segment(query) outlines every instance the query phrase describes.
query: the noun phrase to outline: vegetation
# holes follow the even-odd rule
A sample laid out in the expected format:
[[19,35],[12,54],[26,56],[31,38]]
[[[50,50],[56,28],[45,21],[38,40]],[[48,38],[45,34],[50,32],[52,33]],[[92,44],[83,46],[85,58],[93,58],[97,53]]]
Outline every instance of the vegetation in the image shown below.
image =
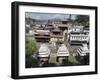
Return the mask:
[[79,64],[79,63],[73,55],[71,55],[68,57],[68,61],[73,64]]
[[49,63],[53,63],[56,64],[56,59],[57,57],[55,53],[51,55],[49,61]]
[[82,25],[84,26],[89,25],[89,16],[87,15],[78,15],[76,21]]
[[50,63],[46,62],[48,63],[44,63],[42,67],[53,67],[57,65],[54,63]]
[[35,23],[36,19],[32,19],[31,17],[25,17],[25,21],[27,25],[28,24],[32,25],[33,23],[34,21]]
[[38,59],[36,59],[31,56],[30,57],[26,57],[26,68],[37,67],[38,65]]
[[36,41],[34,40],[27,40],[26,38],[26,42],[24,43],[26,43],[25,47],[26,55],[26,62],[25,60],[26,64],[26,68],[37,67],[38,65],[38,59],[33,57],[32,55],[34,55],[36,53],[37,49]]
[[72,25],[77,24],[85,26],[89,26],[89,16],[87,15],[78,15],[77,14],[76,19],[73,20],[72,17],[71,13],[68,20],[71,24],[72,23],[74,24]]
[[28,56],[32,55],[37,51],[37,47],[36,42],[35,40],[28,40],[27,38],[25,47],[26,55]]

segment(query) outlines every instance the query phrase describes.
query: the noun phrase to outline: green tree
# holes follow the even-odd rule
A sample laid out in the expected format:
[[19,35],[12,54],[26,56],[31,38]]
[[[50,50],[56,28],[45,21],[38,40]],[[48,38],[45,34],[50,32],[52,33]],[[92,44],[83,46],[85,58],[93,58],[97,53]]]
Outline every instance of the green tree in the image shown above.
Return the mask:
[[77,15],[76,21],[84,26],[89,25],[89,16],[87,15]]
[[27,39],[25,43],[26,43],[25,47],[26,55],[28,56],[32,55],[37,51],[37,47],[36,42],[35,40],[29,40]]
[[37,41],[33,40],[26,39],[25,44],[25,50],[26,54],[25,59],[26,68],[27,68],[37,67],[38,65],[38,61],[39,63],[38,59],[33,57],[32,55],[36,53],[37,51],[37,47],[36,42]]

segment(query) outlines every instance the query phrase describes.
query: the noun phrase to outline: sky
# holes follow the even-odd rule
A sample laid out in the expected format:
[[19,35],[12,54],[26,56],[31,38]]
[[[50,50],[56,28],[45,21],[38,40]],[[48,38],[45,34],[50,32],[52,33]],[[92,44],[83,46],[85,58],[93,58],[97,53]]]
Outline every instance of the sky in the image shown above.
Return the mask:
[[[30,12],[25,12],[25,17],[29,17],[34,19],[43,20],[56,19],[68,19],[70,16],[70,14],[66,14],[54,13],[44,13]],[[75,20],[77,16],[78,15],[72,14],[71,17],[72,20]]]

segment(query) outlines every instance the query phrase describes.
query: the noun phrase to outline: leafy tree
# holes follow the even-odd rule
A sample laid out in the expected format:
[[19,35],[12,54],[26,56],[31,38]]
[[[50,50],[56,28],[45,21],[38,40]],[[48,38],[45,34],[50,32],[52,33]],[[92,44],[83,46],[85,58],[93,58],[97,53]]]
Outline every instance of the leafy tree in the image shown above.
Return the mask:
[[34,54],[37,50],[37,48],[36,41],[34,40],[28,40],[27,38],[25,47],[26,55],[28,55],[29,56]]
[[30,17],[25,17],[25,20],[26,24],[29,24],[31,25],[37,20]]
[[77,15],[76,21],[82,25],[87,26],[85,25],[89,25],[89,16],[87,15]]
[[25,45],[25,49],[26,55],[25,60],[26,68],[37,67],[39,62],[38,59],[33,57],[32,55],[36,53],[37,51],[37,47],[36,42],[37,41],[33,40],[26,39]]

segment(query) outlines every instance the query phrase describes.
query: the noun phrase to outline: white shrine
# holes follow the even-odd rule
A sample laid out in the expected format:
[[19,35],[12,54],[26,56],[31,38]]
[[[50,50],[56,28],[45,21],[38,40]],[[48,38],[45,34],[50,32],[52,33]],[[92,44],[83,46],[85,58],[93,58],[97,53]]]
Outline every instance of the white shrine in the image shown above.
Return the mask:
[[63,60],[63,59],[67,58],[69,56],[69,52],[65,44],[63,44],[58,48],[57,55],[57,59],[61,64]]
[[50,51],[49,47],[45,44],[41,44],[39,50],[38,58],[39,56],[41,62],[41,59],[43,61],[47,61],[48,60],[50,55]]

